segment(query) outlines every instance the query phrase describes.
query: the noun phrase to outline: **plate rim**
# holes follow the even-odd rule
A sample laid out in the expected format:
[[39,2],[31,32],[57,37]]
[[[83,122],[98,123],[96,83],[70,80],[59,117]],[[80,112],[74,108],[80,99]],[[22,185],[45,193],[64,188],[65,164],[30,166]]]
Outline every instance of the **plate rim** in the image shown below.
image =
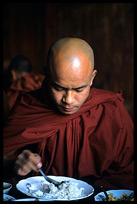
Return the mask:
[[[5,193],[3,193],[3,200],[4,198],[4,197],[8,197],[12,199],[12,201],[17,199],[12,196]],[[8,200],[7,199],[7,201],[8,201]]]

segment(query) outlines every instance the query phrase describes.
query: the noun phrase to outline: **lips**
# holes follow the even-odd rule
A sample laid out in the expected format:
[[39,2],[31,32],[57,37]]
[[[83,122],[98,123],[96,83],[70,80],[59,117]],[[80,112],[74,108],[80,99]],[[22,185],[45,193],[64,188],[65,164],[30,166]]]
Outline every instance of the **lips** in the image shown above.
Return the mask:
[[66,112],[70,112],[74,110],[76,108],[74,107],[67,107],[61,106],[61,109]]
[[74,108],[67,108],[63,107],[63,108],[66,112],[70,112],[74,110]]

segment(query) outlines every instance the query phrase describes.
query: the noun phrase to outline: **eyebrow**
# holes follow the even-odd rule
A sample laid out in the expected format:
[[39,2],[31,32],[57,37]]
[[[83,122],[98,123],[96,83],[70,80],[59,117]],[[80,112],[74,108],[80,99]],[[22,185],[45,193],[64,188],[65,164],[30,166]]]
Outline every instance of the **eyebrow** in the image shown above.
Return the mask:
[[82,86],[70,89],[62,86],[54,82],[52,82],[52,85],[59,88],[67,90],[76,90],[84,88],[88,86],[86,83],[86,85],[82,85]]

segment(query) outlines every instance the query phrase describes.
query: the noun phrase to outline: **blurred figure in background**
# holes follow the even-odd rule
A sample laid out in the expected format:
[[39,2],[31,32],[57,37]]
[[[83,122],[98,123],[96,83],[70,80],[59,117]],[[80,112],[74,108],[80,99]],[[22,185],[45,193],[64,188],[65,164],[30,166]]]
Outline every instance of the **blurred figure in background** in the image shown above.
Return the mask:
[[24,91],[27,92],[38,89],[40,88],[44,77],[42,74],[36,74],[32,73],[32,66],[30,60],[25,56],[20,55],[13,58],[8,67],[4,73],[4,91],[6,95],[5,98],[5,100],[7,96],[8,106],[9,104],[9,110],[11,110],[15,103],[17,99],[19,94]]
[[5,124],[7,120],[9,112],[9,107],[7,97],[5,92],[3,89],[3,114],[4,112],[3,117],[3,124]]

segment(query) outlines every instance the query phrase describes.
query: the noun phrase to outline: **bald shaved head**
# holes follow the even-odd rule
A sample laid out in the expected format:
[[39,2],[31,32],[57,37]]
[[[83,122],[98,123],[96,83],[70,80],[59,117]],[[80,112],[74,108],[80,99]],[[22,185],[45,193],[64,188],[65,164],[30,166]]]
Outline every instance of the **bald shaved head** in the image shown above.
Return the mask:
[[66,57],[70,58],[74,56],[75,55],[76,55],[80,52],[82,52],[86,54],[89,59],[92,63],[93,64],[94,64],[94,60],[93,51],[89,44],[85,41],[79,38],[62,38],[55,42],[55,43],[52,48],[53,54],[56,54],[56,52],[60,52],[62,51]]
[[[50,64],[52,60],[56,56],[60,53],[68,60],[73,60],[75,56],[78,56],[80,52],[81,53],[85,54],[88,58],[92,65],[92,68],[94,68],[94,55],[93,50],[89,44],[84,40],[79,38],[61,38],[54,42],[49,51],[47,59],[47,66],[49,67]],[[48,69],[47,71],[49,71]]]
[[94,70],[94,60],[93,51],[89,44],[85,41],[81,39],[77,38],[63,38],[56,41],[51,47],[49,51],[47,59],[46,72],[46,76],[47,84],[49,88],[49,92],[51,97],[55,104],[58,110],[64,114],[72,114],[78,111],[78,110],[88,97],[93,80],[96,74],[96,70]]

